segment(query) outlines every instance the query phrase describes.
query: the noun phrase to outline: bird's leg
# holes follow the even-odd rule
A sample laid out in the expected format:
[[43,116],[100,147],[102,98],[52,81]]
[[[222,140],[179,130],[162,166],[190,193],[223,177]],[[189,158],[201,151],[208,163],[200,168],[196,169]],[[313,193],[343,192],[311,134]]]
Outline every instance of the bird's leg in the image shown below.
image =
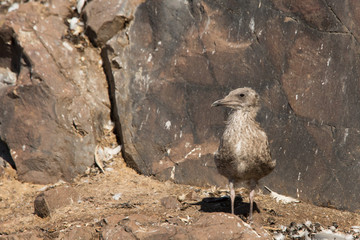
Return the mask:
[[254,198],[255,194],[255,190],[253,189],[252,189],[249,195],[250,201],[250,208],[249,217],[249,221],[252,222],[253,206]]
[[231,207],[231,213],[234,214],[234,209],[235,195],[234,184],[232,180],[230,180],[229,183],[230,191]]

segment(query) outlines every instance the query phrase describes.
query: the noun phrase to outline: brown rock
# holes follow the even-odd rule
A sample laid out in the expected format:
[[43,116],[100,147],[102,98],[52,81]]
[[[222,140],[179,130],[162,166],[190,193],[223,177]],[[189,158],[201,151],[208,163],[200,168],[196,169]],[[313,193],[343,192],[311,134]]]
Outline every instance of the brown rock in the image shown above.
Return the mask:
[[130,239],[128,240],[136,239],[131,233],[127,232],[124,228],[118,227],[113,227],[109,228],[106,228],[103,230],[101,235],[103,239]]
[[201,199],[200,195],[195,192],[196,191],[193,191],[189,192],[185,194],[178,196],[178,200],[181,202],[193,203],[196,202],[201,202],[202,199]]
[[7,144],[0,139],[0,167],[5,167],[9,165],[15,169],[16,169],[15,163],[14,162],[9,152],[9,147],[8,149]]
[[74,226],[73,228],[68,231],[64,233],[60,233],[58,238],[56,239],[71,240],[75,239],[80,240],[92,240],[99,239],[94,229],[90,227],[79,226],[79,227]]
[[0,236],[0,240],[39,240],[44,239],[41,233],[39,232],[33,231],[29,231],[31,232],[18,233],[18,234],[2,235]]
[[161,204],[167,209],[180,209],[181,205],[177,198],[178,197],[172,196],[167,196],[169,197],[165,197],[161,199]]
[[[103,135],[103,127],[110,119],[110,104],[108,96],[106,79],[101,66],[101,59],[96,49],[89,47],[78,51],[77,46],[66,39],[72,39],[67,32],[64,9],[69,13],[70,1],[53,1],[48,7],[36,2],[21,3],[19,9],[8,14],[5,22],[0,29],[0,67],[7,68],[17,75],[16,85],[2,87],[0,91],[0,138],[7,144],[10,153],[15,163],[19,180],[43,184],[56,182],[60,179],[68,181],[83,172],[94,163],[94,153],[97,142]],[[55,4],[57,11],[51,8]],[[86,45],[84,40],[81,44]]]
[[[7,76],[0,90],[0,138],[8,147],[17,169],[20,180],[41,183],[55,182],[60,179],[70,180],[93,163],[93,154],[97,140],[102,137],[102,128],[109,119],[110,103],[101,61],[107,74],[117,134],[123,145],[122,152],[128,164],[141,173],[155,176],[160,179],[195,185],[223,185],[227,182],[216,171],[213,159],[227,114],[218,110],[210,110],[211,103],[232,89],[240,87],[250,87],[256,90],[264,100],[258,119],[268,135],[273,158],[277,160],[279,166],[263,181],[277,192],[320,204],[328,203],[337,207],[352,210],[359,208],[360,186],[352,183],[360,181],[358,163],[360,156],[359,66],[360,62],[359,52],[360,20],[357,13],[359,3],[355,1],[316,0],[294,1],[287,0],[241,1],[167,1],[143,0],[122,2],[93,0],[84,8],[87,30],[92,42],[103,47],[100,60],[99,51],[87,46],[86,40],[68,35],[67,18],[70,1],[53,0],[48,7],[35,2],[21,4],[20,9],[0,18],[0,68],[5,69]],[[8,84],[14,73],[17,77],[15,85]]]
[[208,213],[210,214],[205,214],[200,217],[197,222],[196,222],[186,229],[188,236],[191,236],[195,239],[252,239],[273,239],[264,229],[257,229],[256,231],[248,224],[243,222],[240,218],[236,216],[231,214],[221,213]]
[[80,198],[78,194],[75,189],[68,185],[63,185],[65,186],[60,186],[46,191],[38,195],[35,200],[34,203],[35,214],[42,218],[51,216],[54,211],[58,209],[68,205],[75,204],[79,201]]
[[[107,234],[110,232],[115,232],[119,234],[128,236],[129,235],[136,239],[168,239],[175,235],[176,230],[174,226],[160,226],[153,220],[151,216],[140,215],[138,214],[134,214],[122,219],[116,224],[114,230],[114,225],[108,225],[105,229],[105,233]],[[121,230],[116,230],[121,228],[125,230],[125,232]]]
[[164,223],[160,225],[156,224],[151,220],[151,216],[146,216],[132,215],[119,221],[115,224],[110,224],[102,228],[102,237],[112,237],[116,236],[123,237],[131,237],[128,239],[194,239],[198,240],[205,239],[273,239],[266,231],[261,228],[254,229],[249,225],[245,223],[238,217],[233,215],[222,213],[205,213],[200,216],[200,218],[190,225],[185,225],[177,226]]
[[[107,76],[114,80],[114,90],[121,129],[117,131],[123,142],[123,154],[128,164],[143,174],[153,175],[164,180],[171,179],[179,183],[202,185],[226,185],[225,179],[218,175],[214,166],[213,155],[217,148],[226,114],[217,110],[210,110],[210,104],[231,90],[240,87],[250,87],[256,90],[264,100],[262,108],[257,118],[269,137],[271,152],[278,165],[274,172],[263,180],[277,192],[321,204],[328,201],[340,208],[359,209],[359,202],[352,200],[360,197],[360,186],[353,186],[350,182],[360,180],[356,166],[360,148],[359,141],[360,137],[359,84],[360,74],[357,67],[360,63],[358,52],[359,19],[355,15],[356,3],[332,1],[304,1],[300,2],[267,0],[260,2],[238,2],[230,1],[221,4],[213,1],[194,1],[190,3],[147,0],[136,7],[123,5],[122,15],[131,22],[107,41]],[[233,9],[229,13],[223,9]]]
[[85,16],[87,19],[87,32],[91,40],[97,45],[102,46],[111,38],[126,26],[132,20],[135,7],[145,0],[124,1],[120,2],[117,0],[106,1],[102,0],[96,0],[89,2],[84,9]]
[[343,31],[354,35],[358,42],[358,40],[360,36],[360,26],[357,24],[360,20],[356,10],[360,7],[360,2],[356,1],[350,1],[346,3],[347,4],[334,0],[329,0],[328,2],[327,0],[328,7],[329,7],[333,10],[334,14],[338,19],[339,23],[341,23],[345,28],[346,26],[347,30]]
[[346,31],[346,27],[340,22],[336,14],[332,11],[331,11],[329,2],[324,2],[320,0],[316,0],[292,1],[287,0],[285,1],[281,1],[273,0],[272,3],[279,9],[285,12],[295,14],[296,18],[298,17],[312,28],[315,28],[321,31],[332,31],[341,32]]

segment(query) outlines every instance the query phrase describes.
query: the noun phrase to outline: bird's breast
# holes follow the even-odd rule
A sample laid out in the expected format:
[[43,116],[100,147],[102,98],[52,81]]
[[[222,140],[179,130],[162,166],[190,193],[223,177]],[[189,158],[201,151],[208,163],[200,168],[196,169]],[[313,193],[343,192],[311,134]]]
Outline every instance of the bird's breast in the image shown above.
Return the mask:
[[223,137],[223,147],[233,155],[235,159],[242,159],[246,158],[246,159],[250,160],[255,157],[269,153],[268,152],[268,142],[267,137],[264,131],[256,124],[244,124],[242,125],[233,126],[229,125],[225,131]]

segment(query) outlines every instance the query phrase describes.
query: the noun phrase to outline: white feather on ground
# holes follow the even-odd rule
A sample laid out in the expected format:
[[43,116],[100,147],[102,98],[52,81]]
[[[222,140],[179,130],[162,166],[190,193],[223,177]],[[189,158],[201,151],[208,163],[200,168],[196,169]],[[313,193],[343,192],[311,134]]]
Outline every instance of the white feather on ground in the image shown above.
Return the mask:
[[275,192],[268,188],[269,187],[264,186],[264,188],[270,192],[270,196],[274,198],[277,202],[281,202],[285,204],[294,203],[296,203],[301,202],[299,200],[294,198],[282,195]]

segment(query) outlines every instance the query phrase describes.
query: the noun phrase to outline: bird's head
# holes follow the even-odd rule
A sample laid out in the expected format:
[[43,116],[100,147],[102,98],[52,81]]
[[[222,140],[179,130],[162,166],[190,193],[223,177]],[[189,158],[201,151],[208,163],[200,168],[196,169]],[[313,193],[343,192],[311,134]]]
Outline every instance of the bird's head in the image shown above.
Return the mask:
[[251,111],[256,111],[259,107],[260,102],[259,100],[259,96],[253,89],[249,88],[245,87],[247,88],[239,88],[232,91],[225,97],[222,99],[216,101],[210,106],[214,107],[219,106],[223,106],[234,109],[238,110]]

